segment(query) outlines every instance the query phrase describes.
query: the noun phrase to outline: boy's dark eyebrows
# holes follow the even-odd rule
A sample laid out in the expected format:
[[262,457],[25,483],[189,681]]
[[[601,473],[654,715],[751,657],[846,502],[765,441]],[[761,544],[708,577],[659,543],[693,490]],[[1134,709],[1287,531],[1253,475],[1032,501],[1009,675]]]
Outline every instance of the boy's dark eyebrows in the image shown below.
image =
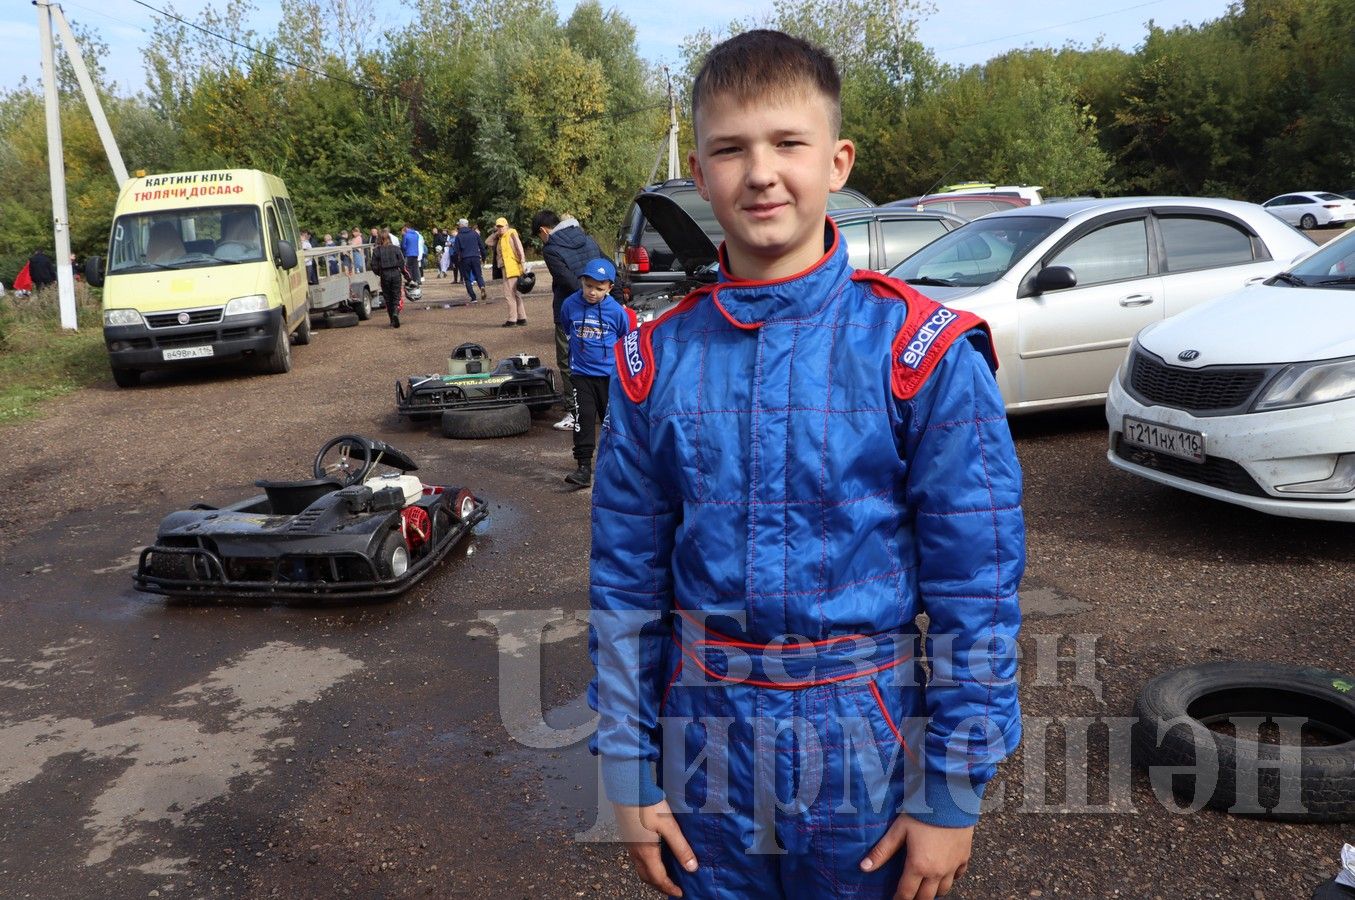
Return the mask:
[[[777,127],[770,132],[772,137],[779,140],[791,137],[809,137],[815,130],[811,127]],[[735,144],[742,143],[750,136],[743,133],[725,133],[715,132],[705,138],[706,143],[711,144],[731,143]]]

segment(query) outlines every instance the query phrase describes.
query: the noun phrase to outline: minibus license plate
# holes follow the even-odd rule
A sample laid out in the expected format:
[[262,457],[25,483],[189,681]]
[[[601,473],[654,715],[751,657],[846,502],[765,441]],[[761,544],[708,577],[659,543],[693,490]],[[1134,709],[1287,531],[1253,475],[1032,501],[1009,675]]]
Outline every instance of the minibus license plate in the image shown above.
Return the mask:
[[1205,440],[1203,434],[1170,427],[1125,416],[1123,422],[1123,438],[1127,443],[1200,464],[1205,461]]
[[166,361],[210,357],[214,355],[214,348],[210,345],[205,346],[187,347],[166,349],[162,351],[162,359]]

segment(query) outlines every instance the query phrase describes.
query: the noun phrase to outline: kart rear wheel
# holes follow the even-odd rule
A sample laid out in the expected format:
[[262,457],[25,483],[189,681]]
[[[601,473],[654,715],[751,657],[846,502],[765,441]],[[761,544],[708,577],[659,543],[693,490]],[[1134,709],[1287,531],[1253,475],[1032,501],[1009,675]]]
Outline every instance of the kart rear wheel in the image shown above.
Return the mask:
[[381,580],[387,580],[403,576],[408,570],[411,562],[408,548],[404,538],[398,530],[392,530],[382,542],[377,552],[375,562],[378,575]]
[[456,439],[476,439],[510,437],[527,433],[531,427],[531,413],[525,404],[515,404],[504,408],[480,410],[445,410],[442,415],[441,426],[443,436]]
[[462,489],[458,493],[452,505],[452,507],[459,520],[464,521],[468,520],[475,510],[476,504],[476,500],[469,490]]

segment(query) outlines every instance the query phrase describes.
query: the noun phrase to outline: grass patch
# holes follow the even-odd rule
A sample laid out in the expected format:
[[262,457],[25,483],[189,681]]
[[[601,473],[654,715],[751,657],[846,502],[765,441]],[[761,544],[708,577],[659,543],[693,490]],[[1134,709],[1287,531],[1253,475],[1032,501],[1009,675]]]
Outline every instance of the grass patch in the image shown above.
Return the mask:
[[109,371],[103,336],[100,300],[96,293],[83,283],[76,283],[78,332],[61,329],[57,293],[55,286],[22,298],[9,294],[0,299],[0,426],[31,419],[45,402],[106,378]]

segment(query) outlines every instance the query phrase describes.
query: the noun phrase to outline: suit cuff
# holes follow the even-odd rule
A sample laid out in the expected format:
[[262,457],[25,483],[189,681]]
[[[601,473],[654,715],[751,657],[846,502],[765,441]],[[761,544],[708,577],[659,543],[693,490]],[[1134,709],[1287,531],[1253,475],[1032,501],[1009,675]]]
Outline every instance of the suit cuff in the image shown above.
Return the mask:
[[905,802],[905,812],[912,818],[925,824],[942,827],[958,828],[975,826],[979,818],[981,802],[988,783],[972,785],[967,776],[927,771],[923,793],[925,810],[908,809]]
[[655,782],[652,765],[648,760],[621,759],[601,757],[601,774],[606,795],[612,803],[629,806],[651,806],[664,799],[665,795]]

